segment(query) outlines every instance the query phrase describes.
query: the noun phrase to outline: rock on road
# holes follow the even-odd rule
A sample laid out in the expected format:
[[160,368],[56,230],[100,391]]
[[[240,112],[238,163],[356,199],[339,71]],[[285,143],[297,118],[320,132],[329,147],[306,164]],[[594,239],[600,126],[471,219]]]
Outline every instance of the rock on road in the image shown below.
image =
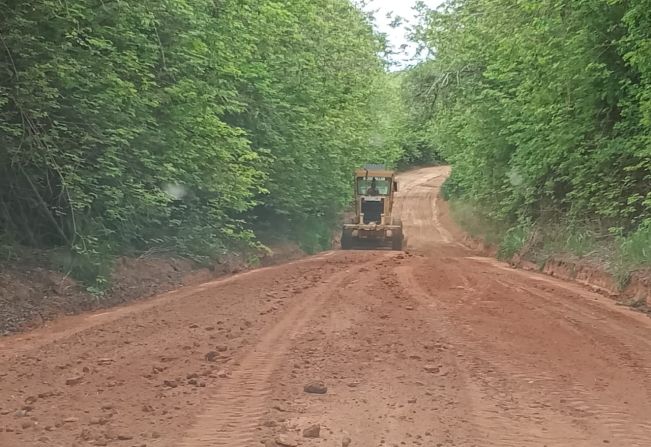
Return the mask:
[[514,269],[464,248],[441,222],[436,197],[448,168],[428,168],[402,174],[398,208],[404,222],[410,253],[381,251],[329,252],[276,267],[266,268],[171,292],[152,299],[101,313],[62,319],[41,329],[0,340],[0,447],[145,446],[149,447],[252,446],[541,446],[651,446],[651,320],[574,284]]

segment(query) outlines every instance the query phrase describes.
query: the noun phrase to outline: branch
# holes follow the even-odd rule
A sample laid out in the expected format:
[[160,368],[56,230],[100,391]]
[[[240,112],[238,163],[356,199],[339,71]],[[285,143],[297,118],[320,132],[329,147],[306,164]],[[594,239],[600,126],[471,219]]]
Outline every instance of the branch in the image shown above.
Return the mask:
[[50,211],[48,206],[40,194],[37,187],[32,181],[25,171],[23,167],[19,165],[19,169],[29,184],[39,203],[42,207],[46,215],[57,231],[57,232],[63,239],[67,244],[71,245],[71,242],[59,224]]
[[16,66],[11,52],[4,39],[3,35],[0,32],[0,40],[2,43],[4,47],[12,66],[17,81],[19,78],[19,73]]

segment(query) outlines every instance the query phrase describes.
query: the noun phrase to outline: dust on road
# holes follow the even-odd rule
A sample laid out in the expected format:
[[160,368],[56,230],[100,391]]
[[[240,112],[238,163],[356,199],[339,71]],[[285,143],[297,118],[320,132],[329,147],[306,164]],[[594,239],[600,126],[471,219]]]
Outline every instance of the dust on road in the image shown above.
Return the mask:
[[[334,252],[173,292],[149,301],[99,314],[62,319],[46,328],[0,340],[0,447],[126,446],[171,447],[284,445],[373,447],[380,446],[651,446],[651,320],[571,283],[516,270],[472,252],[457,243],[452,230],[441,225],[436,198],[448,168],[429,168],[402,174],[398,204],[411,252]],[[319,381],[328,388],[325,394],[305,393],[304,386]]]

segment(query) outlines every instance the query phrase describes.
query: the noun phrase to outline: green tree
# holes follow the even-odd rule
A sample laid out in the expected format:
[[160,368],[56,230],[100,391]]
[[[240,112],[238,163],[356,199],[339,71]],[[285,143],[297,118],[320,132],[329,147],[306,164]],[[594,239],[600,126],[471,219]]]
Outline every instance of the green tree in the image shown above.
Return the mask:
[[66,268],[85,266],[83,276],[99,276],[105,258],[115,254],[161,247],[199,258],[215,257],[253,242],[252,228],[279,219],[295,230],[322,221],[321,235],[314,248],[324,244],[323,236],[349,198],[350,171],[360,162],[379,156],[390,163],[399,157],[395,148],[379,148],[371,141],[379,121],[374,105],[376,88],[385,76],[382,39],[373,32],[370,18],[347,0],[218,0],[154,0],[149,2],[100,0],[36,1],[3,0],[0,4],[0,222],[3,244],[21,244],[41,248],[64,248],[72,255],[64,257]]
[[649,122],[639,115],[648,104],[648,60],[643,56],[648,40],[648,13],[643,2],[596,2],[562,0],[518,1],[461,0],[449,2],[440,10],[426,12],[419,34],[434,56],[408,74],[411,86],[408,92],[425,112],[426,122],[416,123],[454,166],[453,187],[470,200],[489,204],[500,218],[510,220],[544,219],[566,214],[580,220],[600,219],[606,226],[620,225],[633,230],[649,213],[650,169]]

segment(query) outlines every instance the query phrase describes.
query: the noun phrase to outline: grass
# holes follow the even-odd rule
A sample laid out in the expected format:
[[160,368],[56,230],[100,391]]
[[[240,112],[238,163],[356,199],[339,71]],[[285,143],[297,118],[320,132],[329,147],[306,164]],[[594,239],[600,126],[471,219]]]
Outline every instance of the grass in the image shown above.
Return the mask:
[[623,288],[628,284],[632,272],[639,269],[651,269],[651,220],[648,220],[635,231],[625,236],[618,236],[615,241],[615,248],[613,258],[611,262],[611,270],[618,282],[619,287]]
[[521,253],[525,248],[531,239],[532,237],[532,228],[528,225],[519,225],[508,229],[501,238],[497,254],[498,259],[505,260],[510,260],[517,254]]
[[601,266],[614,276],[620,288],[625,288],[633,272],[637,270],[651,269],[651,220],[647,220],[635,231],[625,235],[618,235],[611,233],[605,233],[597,226],[570,221],[561,221],[532,224],[510,224],[496,220],[491,214],[480,206],[452,198],[449,202],[452,217],[462,229],[475,238],[479,238],[491,245],[497,247],[497,255],[499,259],[510,260],[518,256],[533,262],[542,268],[549,259],[555,257],[567,257]]
[[637,229],[636,231],[625,237],[619,237],[617,240],[618,251],[620,256],[632,265],[647,266],[651,266],[651,220],[648,220]]

